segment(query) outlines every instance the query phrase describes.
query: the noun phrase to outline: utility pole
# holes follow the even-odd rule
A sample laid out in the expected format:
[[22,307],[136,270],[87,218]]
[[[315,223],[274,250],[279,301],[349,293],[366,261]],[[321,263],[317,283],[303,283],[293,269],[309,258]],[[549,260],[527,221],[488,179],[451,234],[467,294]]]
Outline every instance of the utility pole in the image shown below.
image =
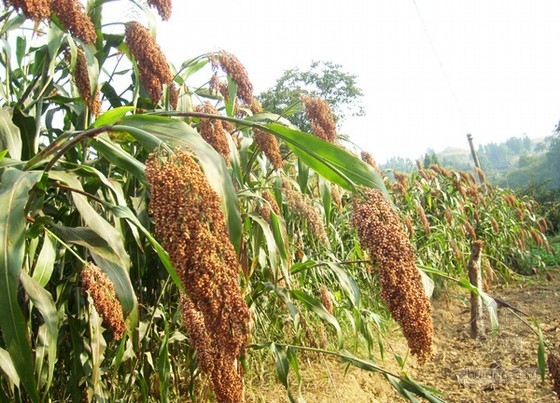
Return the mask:
[[480,164],[477,153],[476,152],[474,147],[472,134],[468,133],[467,136],[472,157],[480,182],[484,184],[485,180]]

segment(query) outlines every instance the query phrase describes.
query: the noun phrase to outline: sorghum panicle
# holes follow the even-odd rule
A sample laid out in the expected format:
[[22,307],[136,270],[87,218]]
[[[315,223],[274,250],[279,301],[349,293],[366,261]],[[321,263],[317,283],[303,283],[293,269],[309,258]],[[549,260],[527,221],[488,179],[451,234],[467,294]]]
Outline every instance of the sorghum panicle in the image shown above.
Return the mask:
[[51,4],[51,10],[55,13],[63,27],[69,32],[80,39],[86,44],[90,45],[95,43],[97,39],[97,34],[94,26],[90,18],[85,12],[84,7],[79,0],[53,0]]
[[50,16],[51,12],[50,5],[52,0],[3,0],[4,3],[7,7],[11,5],[17,9],[22,11],[26,18],[38,22],[46,19]]
[[269,160],[273,166],[274,170],[278,170],[282,168],[283,164],[283,160],[281,155],[280,150],[279,144],[275,136],[269,133],[259,129],[253,127],[253,139]]
[[81,96],[84,100],[93,115],[98,116],[101,111],[101,104],[99,98],[99,92],[97,89],[92,97],[92,89],[88,71],[86,58],[84,50],[79,47],[77,51],[77,59],[73,76],[75,83]]
[[368,152],[364,151],[361,152],[361,160],[370,165],[383,179],[385,176],[379,168],[375,160],[372,155]]
[[171,17],[172,9],[172,1],[170,0],[148,0],[148,4],[152,7],[156,8],[156,9],[162,20],[167,21]]
[[170,85],[173,80],[169,65],[161,49],[148,29],[144,27],[136,21],[132,21],[125,24],[125,40],[130,51],[137,63],[139,76],[140,81],[148,93],[152,102],[157,103],[162,96],[164,84]]
[[122,337],[126,328],[121,304],[117,298],[114,286],[105,273],[98,267],[90,262],[81,270],[82,289],[90,294],[97,312],[103,317],[103,321],[111,331],[115,340],[120,340]]
[[283,192],[286,197],[286,202],[288,206],[302,217],[306,219],[307,223],[313,234],[323,245],[328,245],[329,243],[328,237],[321,218],[317,211],[313,206],[309,197],[301,192],[289,189],[284,189]]
[[[229,160],[230,150],[226,132],[220,119],[200,118],[199,131],[201,135],[224,159],[229,166]],[[195,111],[209,114],[218,115],[218,111],[216,109],[210,102],[207,101],[202,104],[195,107]]]
[[234,248],[229,239],[225,218],[218,195],[211,187],[203,172],[190,153],[176,148],[173,154],[165,153],[151,154],[146,163],[146,178],[150,187],[150,198],[149,211],[153,218],[156,232],[176,269],[186,294],[183,300],[183,313],[188,331],[193,338],[202,337],[209,340],[195,341],[198,356],[207,363],[204,367],[211,379],[218,401],[223,402],[241,401],[242,383],[235,367],[236,360],[243,354],[248,338],[250,316],[238,282],[240,267]]
[[332,315],[334,311],[332,301],[327,287],[323,284],[319,289],[321,301],[326,310]]
[[407,236],[396,212],[378,189],[364,189],[364,197],[355,199],[353,205],[352,224],[357,231],[360,243],[370,254],[372,258],[379,266],[378,274],[382,290],[381,295],[393,317],[401,326],[412,354],[418,357],[419,362],[423,362],[432,356],[433,324],[431,314],[431,305],[424,291],[420,274],[415,264],[415,257],[412,246]]
[[219,66],[222,70],[230,76],[237,86],[237,96],[244,102],[249,105],[252,105],[254,100],[253,93],[253,86],[249,79],[247,71],[241,62],[237,58],[237,57],[223,50],[222,50],[216,55],[210,55],[209,58],[213,68],[215,69]]
[[311,97],[305,94],[300,97],[311,125],[312,131],[314,135],[326,141],[333,143],[336,139],[337,135],[336,130],[336,126],[333,114],[327,102],[318,97]]

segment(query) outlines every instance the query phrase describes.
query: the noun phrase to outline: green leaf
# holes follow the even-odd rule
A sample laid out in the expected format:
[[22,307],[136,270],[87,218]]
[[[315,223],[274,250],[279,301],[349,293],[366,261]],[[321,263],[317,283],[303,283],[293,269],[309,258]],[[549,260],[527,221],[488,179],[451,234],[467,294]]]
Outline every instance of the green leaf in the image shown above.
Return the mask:
[[103,133],[90,142],[93,148],[97,150],[100,155],[119,168],[131,173],[133,175],[140,181],[145,184],[146,183],[145,174],[145,166],[139,161],[125,151],[117,144],[112,141],[106,133]]
[[88,389],[92,396],[96,396],[96,401],[103,402],[108,402],[108,397],[104,385],[102,377],[103,372],[102,365],[107,344],[103,335],[102,319],[96,310],[92,299],[90,295],[88,295],[89,330],[89,339],[90,353],[88,363],[91,367],[91,375],[87,378],[90,384]]
[[32,277],[42,288],[49,282],[53,271],[56,258],[56,242],[46,233],[43,240],[43,243],[33,270]]
[[269,347],[273,354],[276,362],[277,375],[279,380],[280,380],[286,389],[290,402],[296,402],[292,395],[289,386],[288,375],[290,367],[290,363],[288,357],[284,348],[274,343],[270,343]]
[[39,397],[34,377],[33,362],[31,347],[28,340],[28,330],[26,321],[17,301],[18,280],[23,266],[25,251],[25,237],[26,221],[24,208],[27,203],[29,192],[42,175],[40,172],[24,172],[11,168],[6,168],[1,178],[0,187],[0,205],[2,209],[0,213],[0,294],[0,326],[6,346],[18,375],[33,402],[39,402]]
[[15,109],[13,112],[12,122],[19,128],[21,138],[23,143],[22,146],[22,152],[21,159],[26,160],[30,159],[38,152],[38,131],[36,121],[34,117],[24,113],[19,109]]
[[276,365],[278,378],[287,389],[288,387],[288,382],[289,364],[287,356],[285,350],[281,347],[274,343],[270,343],[270,348],[276,360]]
[[342,331],[340,326],[337,320],[333,315],[328,312],[322,303],[309,295],[303,291],[299,290],[290,290],[290,295],[296,300],[300,301],[307,309],[312,311],[318,315],[322,319],[331,324],[336,330],[338,338],[339,345],[342,346]]
[[17,160],[21,159],[22,153],[22,141],[19,128],[12,122],[12,111],[7,109],[2,109],[0,112],[0,150],[7,149],[11,158]]
[[545,381],[547,364],[545,354],[545,347],[544,338],[541,329],[537,320],[533,318],[533,323],[537,329],[537,334],[539,339],[538,352],[538,366],[541,380],[544,384]]
[[10,356],[9,352],[2,348],[0,348],[0,369],[7,375],[9,379],[15,386],[19,387],[20,383],[20,379],[16,370],[13,362]]
[[27,294],[35,307],[40,313],[43,319],[46,332],[43,337],[39,335],[36,347],[38,357],[36,362],[37,366],[37,372],[41,373],[40,369],[45,363],[41,356],[41,351],[46,351],[48,362],[48,368],[46,384],[44,386],[47,391],[49,389],[53,379],[55,364],[57,360],[57,347],[59,323],[55,304],[51,294],[26,273],[22,271],[20,275],[20,280]]
[[257,223],[260,227],[264,235],[266,241],[268,253],[267,255],[270,263],[271,268],[276,280],[278,277],[279,260],[278,251],[278,247],[273,233],[268,223],[261,217],[255,212],[250,213],[246,215]]
[[120,106],[122,107],[113,108],[104,113],[96,119],[96,120],[92,125],[92,127],[100,127],[108,125],[112,125],[116,123],[128,113],[134,110],[134,107],[130,106]]
[[171,118],[147,115],[124,116],[114,129],[128,132],[145,148],[150,151],[160,146],[162,142],[172,147],[178,146],[191,149],[195,153],[210,184],[220,197],[222,204],[222,208],[226,217],[230,238],[237,252],[239,253],[241,242],[242,226],[237,197],[229,172],[222,157],[199,135],[197,131],[183,121]]
[[316,172],[330,181],[337,184],[350,191],[354,191],[357,185],[381,190],[390,201],[390,199],[382,178],[371,166],[337,146],[310,134],[288,128],[276,123],[270,123],[263,126],[269,131],[284,140],[290,148],[302,161]]
[[159,379],[160,401],[166,403],[169,401],[168,396],[169,392],[171,363],[170,362],[168,344],[168,330],[166,325],[165,335],[162,341],[158,358],[158,371]]

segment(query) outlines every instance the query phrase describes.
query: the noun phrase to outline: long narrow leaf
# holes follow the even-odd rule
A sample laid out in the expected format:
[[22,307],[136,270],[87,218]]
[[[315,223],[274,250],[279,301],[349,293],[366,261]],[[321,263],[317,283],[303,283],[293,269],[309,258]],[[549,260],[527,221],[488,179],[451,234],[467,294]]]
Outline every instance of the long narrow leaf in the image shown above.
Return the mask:
[[332,325],[336,330],[338,338],[339,345],[342,345],[342,331],[337,319],[333,315],[328,312],[321,302],[315,299],[303,291],[299,290],[291,290],[290,295],[295,299],[303,303],[307,308],[315,313],[322,319],[326,321]]
[[348,190],[355,190],[356,185],[364,186],[381,190],[385,194],[388,199],[390,199],[381,176],[370,166],[353,155],[337,146],[310,134],[291,129],[276,123],[270,123],[265,125],[271,132],[284,140],[298,157],[319,174],[332,182],[336,183]]
[[[40,313],[43,319],[46,332],[44,339],[38,343],[38,348],[44,349],[47,353],[48,364],[47,381],[46,379],[45,389],[49,390],[53,377],[55,364],[57,360],[57,346],[59,323],[56,307],[51,294],[26,273],[22,271],[20,275],[21,282],[27,294],[35,307]],[[38,362],[37,365],[43,365],[43,362]]]
[[24,208],[28,199],[28,193],[41,176],[41,172],[24,172],[11,168],[7,168],[2,175],[0,185],[0,205],[2,209],[0,213],[0,308],[0,326],[4,341],[18,375],[33,402],[39,402],[39,395],[35,384],[32,354],[28,339],[28,330],[26,322],[17,300],[18,279],[22,269],[25,251],[25,236],[26,222]]

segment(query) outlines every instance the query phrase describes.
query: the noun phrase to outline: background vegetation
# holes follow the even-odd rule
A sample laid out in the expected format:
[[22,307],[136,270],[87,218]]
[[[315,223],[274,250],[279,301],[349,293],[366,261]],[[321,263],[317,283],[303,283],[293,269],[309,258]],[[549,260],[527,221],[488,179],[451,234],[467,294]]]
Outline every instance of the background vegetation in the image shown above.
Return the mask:
[[[469,287],[463,278],[472,240],[485,240],[485,273],[508,281],[545,267],[550,248],[545,234],[555,228],[531,196],[498,187],[457,169],[418,165],[414,172],[384,176],[367,153],[358,158],[339,137],[329,141],[317,136],[316,129],[337,121],[327,108],[314,115],[298,97],[310,84],[327,76],[334,84],[347,77],[350,105],[361,92],[338,66],[327,63],[312,65],[313,77],[293,70],[280,80],[289,92],[286,102],[272,104],[272,98],[286,95],[277,88],[255,98],[244,67],[234,56],[222,51],[190,58],[180,66],[169,66],[150,31],[138,22],[114,25],[105,12],[111,1],[91,0],[83,9],[79,1],[4,1],[0,11],[0,206],[0,310],[0,401],[177,401],[181,399],[229,401],[220,390],[192,329],[197,316],[184,316],[197,291],[189,285],[201,281],[205,261],[226,257],[185,241],[192,233],[173,238],[164,226],[193,215],[201,233],[223,221],[227,240],[221,239],[235,258],[234,276],[208,280],[213,287],[224,279],[239,292],[251,318],[247,344],[230,363],[248,379],[275,372],[291,400],[296,400],[301,380],[298,357],[312,352],[335,357],[344,363],[381,374],[404,396],[412,400],[417,396],[440,402],[437,392],[407,377],[405,357],[392,357],[384,350],[384,336],[392,320],[382,298],[377,264],[359,242],[351,221],[352,204],[366,188],[380,191],[402,219],[427,291],[444,289],[450,280]],[[156,221],[158,170],[152,161],[187,152],[193,174],[184,180],[198,185],[189,205]],[[164,21],[171,11],[170,1],[149,1],[145,4],[128,1],[132,14],[148,26],[156,11]],[[188,272],[175,246],[183,241],[198,254],[199,271]],[[402,370],[397,374],[383,368],[383,359],[394,359]],[[334,89],[320,89],[307,95],[335,95]],[[206,210],[216,194],[220,212]],[[220,304],[208,297],[200,306]],[[174,196],[174,189],[192,189],[161,185]],[[292,122],[291,109],[302,113]],[[157,171],[148,175],[146,165]],[[556,136],[548,152],[558,144]],[[529,253],[536,247],[542,254]]]

